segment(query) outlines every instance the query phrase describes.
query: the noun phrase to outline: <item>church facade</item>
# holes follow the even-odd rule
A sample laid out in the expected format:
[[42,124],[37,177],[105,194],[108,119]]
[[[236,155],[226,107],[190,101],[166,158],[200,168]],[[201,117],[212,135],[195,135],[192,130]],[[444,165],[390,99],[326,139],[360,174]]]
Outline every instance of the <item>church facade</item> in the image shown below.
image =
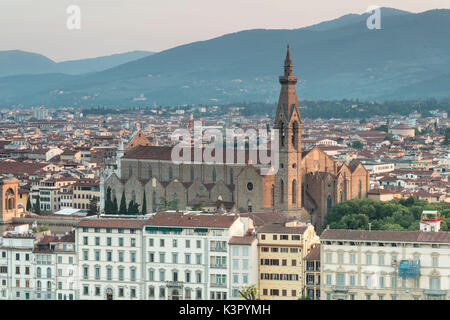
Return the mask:
[[130,199],[142,205],[145,197],[147,212],[156,212],[161,197],[170,201],[176,200],[179,210],[200,203],[217,203],[218,207],[224,205],[235,212],[262,211],[282,212],[312,223],[318,233],[322,230],[323,219],[329,207],[345,200],[356,198],[366,198],[369,185],[369,173],[359,161],[354,160],[348,164],[336,162],[317,146],[308,151],[302,151],[302,124],[298,100],[295,87],[298,78],[291,73],[293,67],[288,46],[284,67],[284,75],[279,77],[281,88],[274,124],[274,128],[279,130],[279,168],[276,174],[268,175],[261,174],[259,163],[223,163],[219,164],[191,163],[174,164],[171,159],[172,147],[162,146],[152,146],[139,130],[135,134],[125,150],[118,166],[119,170],[102,179],[102,195],[106,193],[107,188],[111,188],[111,196],[119,202],[124,191],[127,205]]

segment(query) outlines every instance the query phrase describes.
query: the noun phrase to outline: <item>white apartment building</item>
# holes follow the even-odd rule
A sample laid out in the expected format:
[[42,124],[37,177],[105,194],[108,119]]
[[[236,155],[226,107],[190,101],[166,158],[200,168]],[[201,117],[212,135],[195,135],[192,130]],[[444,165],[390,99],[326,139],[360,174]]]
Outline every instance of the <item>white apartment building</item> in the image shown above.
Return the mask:
[[0,299],[9,300],[25,300],[34,299],[34,277],[33,254],[34,242],[36,238],[35,235],[26,233],[16,234],[11,233],[3,236],[0,240]]
[[76,258],[78,262],[78,280],[79,300],[122,300],[145,299],[142,280],[143,264],[142,253],[143,249],[142,242],[142,226],[145,219],[127,218],[118,216],[105,218],[88,218],[81,221],[75,228]]
[[56,298],[55,291],[56,293],[55,271],[56,259],[55,255],[50,246],[50,241],[54,239],[54,237],[46,235],[39,242],[35,243],[35,246],[33,250],[33,264],[35,277],[34,278],[34,299],[39,300],[55,300]]
[[231,295],[228,299],[239,299],[239,292],[244,286],[248,287],[254,285],[258,289],[258,252],[257,239],[255,235],[250,234],[245,236],[234,236],[228,241],[231,255],[231,274],[230,279]]
[[444,300],[450,298],[450,232],[439,231],[439,228],[434,228],[435,231],[383,231],[351,230],[325,230],[321,236],[321,300]]
[[55,255],[56,267],[55,265],[56,273],[55,275],[56,279],[56,300],[78,300],[78,275],[77,258],[75,242],[75,232],[71,232],[66,235],[51,242]]
[[230,215],[191,214],[174,213],[158,213],[145,222],[143,246],[145,269],[144,283],[146,290],[145,299],[170,300],[191,299],[208,300],[232,299],[231,280],[231,264],[232,254],[229,243],[230,238],[246,236],[248,229],[248,218]]

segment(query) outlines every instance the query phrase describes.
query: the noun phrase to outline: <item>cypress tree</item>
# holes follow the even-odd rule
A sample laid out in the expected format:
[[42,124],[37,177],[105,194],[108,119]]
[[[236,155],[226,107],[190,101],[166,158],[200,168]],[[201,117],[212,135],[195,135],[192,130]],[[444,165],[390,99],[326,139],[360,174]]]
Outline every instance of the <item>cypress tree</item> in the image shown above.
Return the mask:
[[117,199],[114,195],[113,208],[113,210],[112,214],[116,214],[117,216],[118,212],[118,206]]
[[142,209],[141,214],[144,215],[147,213],[146,198],[146,194],[144,189],[143,200],[142,205]]
[[27,200],[26,209],[26,211],[32,211],[31,196],[29,196]]
[[127,214],[127,209],[125,197],[125,192],[123,191],[121,199],[119,211],[118,213],[121,214]]
[[34,209],[35,213],[39,215],[41,213],[40,208],[40,196],[38,195]]

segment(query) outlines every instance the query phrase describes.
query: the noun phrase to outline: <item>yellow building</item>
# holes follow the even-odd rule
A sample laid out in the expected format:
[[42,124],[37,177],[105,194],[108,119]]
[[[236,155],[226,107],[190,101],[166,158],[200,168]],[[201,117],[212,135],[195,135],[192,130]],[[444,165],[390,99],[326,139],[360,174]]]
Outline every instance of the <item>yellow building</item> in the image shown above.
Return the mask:
[[258,231],[258,267],[259,291],[260,299],[265,300],[296,300],[302,297],[304,285],[304,258],[309,252],[313,244],[319,243],[319,239],[312,225],[303,224],[297,221],[291,221],[283,223],[273,223],[262,226]]
[[91,199],[95,197],[99,200],[100,196],[99,179],[89,179],[81,179],[73,185],[73,197],[72,201],[73,205],[73,208],[79,209],[83,209],[88,210]]

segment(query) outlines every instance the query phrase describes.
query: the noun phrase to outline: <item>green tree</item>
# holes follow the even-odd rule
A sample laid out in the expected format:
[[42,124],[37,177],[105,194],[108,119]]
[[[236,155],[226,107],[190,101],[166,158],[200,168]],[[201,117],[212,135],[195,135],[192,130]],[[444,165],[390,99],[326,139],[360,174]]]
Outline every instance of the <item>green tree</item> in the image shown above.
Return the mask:
[[34,213],[39,214],[37,215],[41,214],[40,203],[40,197],[38,194],[35,205],[34,206]]
[[95,197],[95,196],[90,200],[89,205],[89,207],[88,214],[86,215],[90,216],[98,214],[98,197]]
[[32,211],[31,196],[28,196],[26,207],[26,211]]
[[105,202],[105,209],[104,209],[106,214],[113,214],[114,212],[113,207],[113,203],[111,199],[111,188],[109,187],[108,186],[107,190]]
[[113,205],[113,210],[112,214],[113,214],[117,215],[118,213],[118,205],[116,196],[114,196]]
[[243,286],[241,290],[239,290],[239,297],[244,299],[247,300],[259,300],[258,295],[258,291],[255,285],[250,285],[252,286]]
[[354,141],[351,146],[356,149],[362,149],[363,147],[363,145],[361,141]]
[[127,215],[135,215],[139,214],[139,204],[135,202],[132,200],[130,200],[128,207]]
[[200,202],[195,204],[192,208],[193,211],[202,211],[204,210],[203,206],[203,202],[201,200]]
[[141,214],[144,215],[147,213],[146,197],[146,194],[144,189],[143,199],[142,208]]
[[121,198],[119,211],[118,213],[122,215],[126,215],[127,213],[127,209],[125,196],[125,192],[123,191]]

